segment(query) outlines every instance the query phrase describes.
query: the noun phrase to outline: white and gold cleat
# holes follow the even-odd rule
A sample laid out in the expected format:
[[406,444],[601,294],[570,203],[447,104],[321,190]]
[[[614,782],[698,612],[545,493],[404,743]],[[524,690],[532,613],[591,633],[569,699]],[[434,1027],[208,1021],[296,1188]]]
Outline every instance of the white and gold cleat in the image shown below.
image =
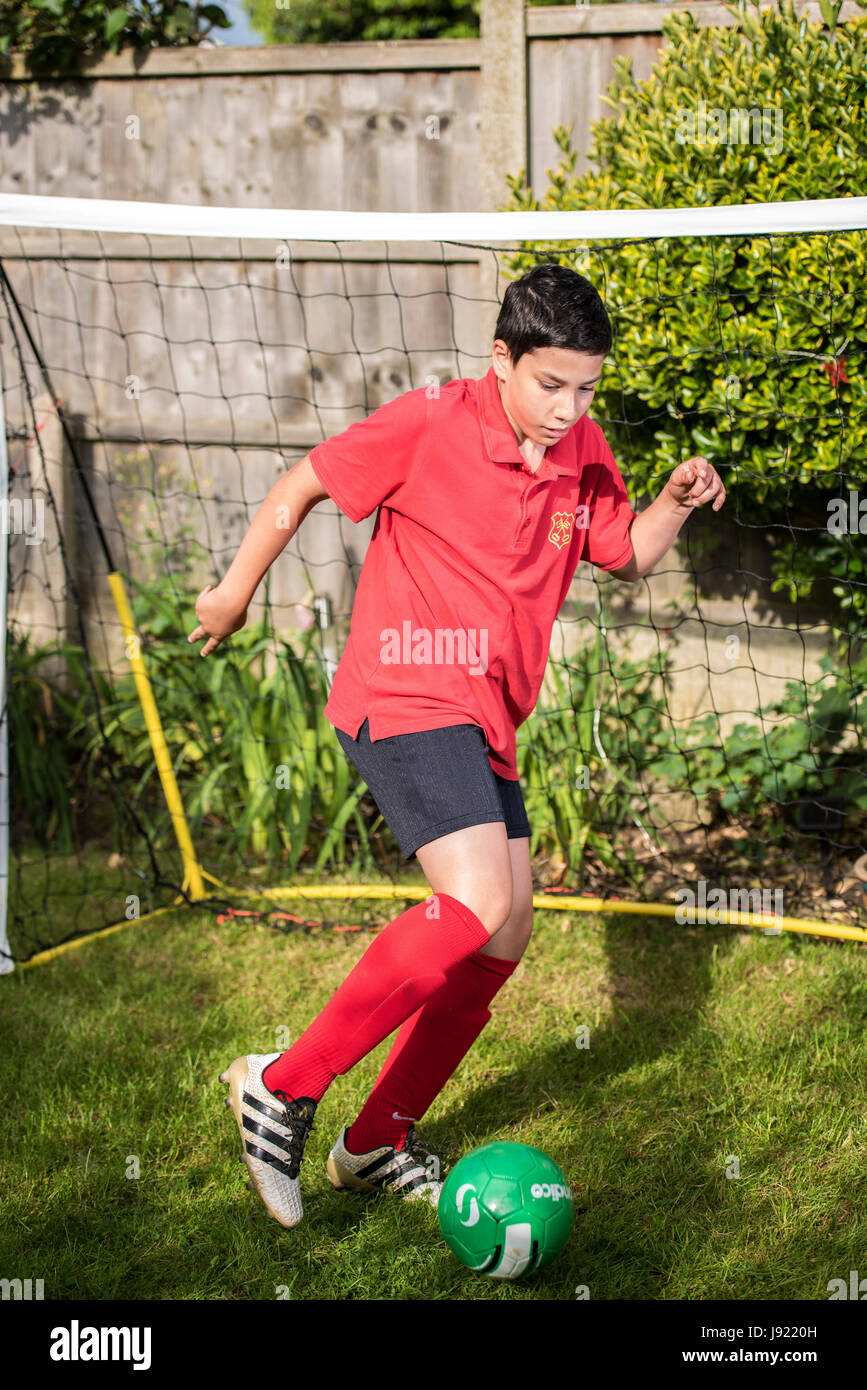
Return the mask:
[[234,1112],[243,1144],[242,1160],[246,1163],[250,1176],[248,1187],[260,1196],[269,1213],[284,1227],[292,1228],[300,1224],[303,1214],[298,1175],[303,1154],[313,1123],[317,1102],[308,1096],[291,1100],[282,1092],[273,1093],[263,1084],[262,1075],[265,1068],[283,1054],[277,1052],[267,1055],[249,1055],[236,1058],[218,1078],[230,1087],[224,1103]]
[[365,1192],[386,1193],[410,1200],[425,1199],[436,1210],[442,1186],[439,1156],[429,1150],[429,1146],[415,1136],[414,1126],[409,1129],[404,1149],[396,1149],[390,1145],[384,1145],[362,1155],[356,1155],[347,1150],[345,1142],[349,1126],[342,1131],[326,1162],[326,1171],[332,1186],[338,1189],[346,1188]]

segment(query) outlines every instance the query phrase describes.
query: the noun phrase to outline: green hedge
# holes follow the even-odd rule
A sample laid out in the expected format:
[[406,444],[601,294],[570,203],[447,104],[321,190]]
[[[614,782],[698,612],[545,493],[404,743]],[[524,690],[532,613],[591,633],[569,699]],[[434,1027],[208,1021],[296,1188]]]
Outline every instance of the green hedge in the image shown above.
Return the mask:
[[[867,574],[858,537],[828,531],[831,502],[864,484],[867,428],[864,358],[867,345],[867,237],[861,232],[828,235],[680,238],[590,248],[584,254],[557,244],[525,246],[507,259],[508,273],[517,276],[541,259],[578,265],[604,294],[617,336],[593,412],[645,492],[653,495],[679,460],[703,454],[719,469],[729,492],[726,514],[766,531],[773,550],[773,587],[792,601],[807,600],[822,577],[831,579],[835,621],[850,632],[862,628],[867,608]],[[836,26],[837,7],[822,1],[828,28],[798,17],[792,4],[779,0],[776,7],[726,6],[738,19],[734,28],[699,28],[689,12],[664,19],[665,48],[648,82],[635,81],[629,58],[620,58],[606,99],[615,113],[595,124],[590,170],[578,175],[569,126],[554,130],[561,160],[540,200],[519,176],[508,179],[514,209],[638,209],[845,197],[867,194],[867,18]],[[734,111],[758,113],[742,130]]]

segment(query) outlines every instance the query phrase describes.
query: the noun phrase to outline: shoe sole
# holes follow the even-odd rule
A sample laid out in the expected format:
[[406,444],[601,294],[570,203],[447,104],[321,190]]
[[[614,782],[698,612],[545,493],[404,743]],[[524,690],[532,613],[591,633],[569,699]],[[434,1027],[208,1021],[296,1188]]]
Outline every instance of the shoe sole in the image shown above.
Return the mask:
[[246,1165],[250,1176],[247,1187],[258,1195],[271,1216],[285,1228],[293,1229],[300,1224],[301,1218],[296,1222],[289,1222],[271,1206],[259,1184],[258,1175],[251,1163],[255,1162],[263,1171],[266,1166],[258,1160],[252,1160],[246,1149],[246,1136],[243,1126],[243,1096],[249,1073],[248,1066],[245,1059],[239,1058],[234,1061],[225,1072],[220,1074],[219,1081],[229,1084],[229,1094],[224,1101],[225,1105],[232,1110],[237,1122],[242,1144],[242,1159]]

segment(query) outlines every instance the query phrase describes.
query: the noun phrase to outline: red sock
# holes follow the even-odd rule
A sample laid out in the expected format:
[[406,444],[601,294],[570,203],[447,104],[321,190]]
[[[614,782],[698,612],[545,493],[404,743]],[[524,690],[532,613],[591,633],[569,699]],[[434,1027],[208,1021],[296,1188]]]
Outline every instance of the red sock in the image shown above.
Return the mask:
[[362,1154],[389,1142],[401,1149],[412,1122],[421,1119],[492,1016],[487,1007],[519,963],[475,952],[451,968],[444,985],[401,1028],[374,1088],[344,1140],[351,1153]]
[[319,1102],[336,1075],[344,1074],[425,1003],[443,985],[449,968],[489,941],[489,934],[475,914],[464,904],[449,895],[441,893],[413,906],[383,928],[320,1014],[291,1048],[264,1069],[263,1081],[272,1092],[283,1091],[291,1098],[310,1097]]

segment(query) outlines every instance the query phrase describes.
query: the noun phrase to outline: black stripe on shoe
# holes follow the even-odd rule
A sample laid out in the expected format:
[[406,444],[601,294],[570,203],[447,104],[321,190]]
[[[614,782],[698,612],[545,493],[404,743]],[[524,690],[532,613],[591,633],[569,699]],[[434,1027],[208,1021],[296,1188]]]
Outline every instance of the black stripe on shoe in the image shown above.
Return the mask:
[[277,1147],[287,1151],[291,1140],[290,1136],[279,1134],[267,1126],[259,1123],[245,1114],[242,1118],[244,1128],[254,1134],[273,1143]]
[[[425,1175],[417,1173],[413,1178],[406,1182],[394,1186],[394,1191],[399,1194],[407,1193],[427,1184],[429,1180]],[[383,1174],[380,1178],[368,1179],[372,1186],[380,1190],[392,1184],[395,1178],[399,1178],[401,1173]]]
[[284,1115],[282,1111],[273,1107],[267,1105],[246,1091],[243,1092],[243,1103],[257,1110],[264,1115],[279,1123],[283,1123]]
[[290,1178],[296,1178],[298,1174],[298,1168],[285,1163],[270,1152],[247,1140],[245,1145],[246,1151],[252,1156],[264,1162]]
[[[245,1144],[247,1152],[265,1161],[294,1180],[298,1175],[303,1155],[312,1126],[317,1103],[308,1097],[293,1101],[275,1116],[281,1127],[281,1133],[249,1116],[245,1111],[242,1115],[242,1129],[270,1143],[287,1157],[288,1163],[255,1145]],[[252,1097],[247,1097],[254,1107],[266,1116],[275,1113],[271,1108]]]
[[[394,1151],[392,1155],[387,1155],[383,1158],[375,1161],[356,1173],[357,1177],[365,1179],[375,1185],[380,1186],[411,1171],[417,1170],[423,1166],[403,1152]],[[421,1174],[411,1182],[404,1185],[408,1189],[430,1180],[426,1174]],[[388,1171],[379,1172],[387,1167]]]
[[373,1180],[372,1175],[376,1173],[381,1169],[394,1163],[395,1159],[400,1156],[394,1149],[389,1151],[369,1163],[369,1164],[355,1172],[356,1177],[369,1180]]
[[[394,1189],[401,1194],[415,1190],[419,1187],[428,1185],[429,1179],[426,1175],[418,1174],[408,1182],[402,1183]],[[382,1177],[377,1185],[384,1185],[386,1179]]]

